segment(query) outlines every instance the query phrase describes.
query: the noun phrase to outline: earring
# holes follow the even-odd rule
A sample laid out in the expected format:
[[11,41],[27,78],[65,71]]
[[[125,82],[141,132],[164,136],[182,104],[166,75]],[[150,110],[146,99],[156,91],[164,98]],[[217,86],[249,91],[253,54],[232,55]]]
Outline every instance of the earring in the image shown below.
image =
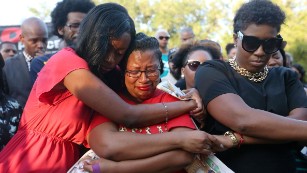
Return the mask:
[[181,78],[184,78],[184,74],[181,74]]
[[235,45],[234,43],[234,47],[237,47],[236,43]]

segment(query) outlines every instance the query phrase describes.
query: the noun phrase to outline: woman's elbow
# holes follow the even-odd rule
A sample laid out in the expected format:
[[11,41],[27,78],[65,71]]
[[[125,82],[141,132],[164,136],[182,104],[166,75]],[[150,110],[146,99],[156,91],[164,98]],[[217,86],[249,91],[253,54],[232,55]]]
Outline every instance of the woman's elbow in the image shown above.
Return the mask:
[[96,154],[100,157],[111,160],[115,160],[114,159],[117,154],[117,153],[114,149],[111,144],[102,144],[104,145],[100,145],[92,148],[94,150],[95,154]]
[[237,132],[241,134],[245,134],[246,135],[253,131],[257,129],[257,125],[258,127],[260,122],[256,119],[252,118],[245,117],[247,118],[241,118],[241,119],[236,121],[235,125],[232,129]]
[[97,155],[100,157],[112,160],[112,159],[116,153],[114,150],[114,140],[113,142],[112,138],[104,138],[109,140],[102,140],[96,139],[92,140],[90,139],[89,143],[91,148],[95,153]]

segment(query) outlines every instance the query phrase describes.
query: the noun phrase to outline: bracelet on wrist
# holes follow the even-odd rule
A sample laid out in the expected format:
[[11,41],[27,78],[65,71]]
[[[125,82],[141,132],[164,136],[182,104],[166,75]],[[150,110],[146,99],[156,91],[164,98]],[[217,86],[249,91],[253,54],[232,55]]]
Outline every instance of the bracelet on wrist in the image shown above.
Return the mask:
[[167,131],[168,115],[169,117],[168,109],[167,105],[163,102],[162,103],[162,104],[165,110],[165,130]]
[[226,131],[224,134],[224,136],[229,136],[232,142],[233,146],[233,147],[237,147],[239,144],[239,142],[235,135],[232,131]]
[[244,141],[243,135],[239,133],[235,132],[236,135],[237,133],[240,137],[239,142],[237,148],[240,148],[241,144],[242,145]]

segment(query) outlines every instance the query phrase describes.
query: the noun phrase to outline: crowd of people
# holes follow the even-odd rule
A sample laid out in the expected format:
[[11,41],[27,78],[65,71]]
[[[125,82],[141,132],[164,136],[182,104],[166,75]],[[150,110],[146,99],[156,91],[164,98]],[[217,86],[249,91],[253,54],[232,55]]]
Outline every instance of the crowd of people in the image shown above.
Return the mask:
[[[300,65],[293,62],[293,57],[285,49],[287,43],[279,33],[287,17],[278,5],[266,0],[252,0],[242,5],[236,13],[233,22],[233,42],[226,45],[227,56],[223,57],[222,49],[219,43],[205,38],[197,38],[191,27],[183,26],[179,32],[180,46],[169,50],[168,43],[172,37],[166,29],[160,29],[152,36],[136,32],[134,22],[125,7],[115,3],[104,3],[96,6],[91,0],[63,0],[57,4],[51,13],[53,33],[63,40],[58,53],[46,54],[48,34],[46,24],[38,17],[30,17],[21,24],[20,40],[24,46],[24,50],[19,54],[15,45],[9,42],[2,42],[0,46],[0,65],[1,69],[0,82],[0,172],[67,172],[90,147],[100,158],[95,160],[84,160],[82,170],[90,172],[121,172],[126,173],[149,172],[186,172],[185,168],[194,162],[196,154],[205,158],[214,153],[225,165],[235,172],[242,173],[274,172],[294,173],[307,172],[307,154],[301,152],[307,142],[307,91],[305,83],[305,69]],[[180,100],[157,88],[160,81],[169,81],[187,94]]]

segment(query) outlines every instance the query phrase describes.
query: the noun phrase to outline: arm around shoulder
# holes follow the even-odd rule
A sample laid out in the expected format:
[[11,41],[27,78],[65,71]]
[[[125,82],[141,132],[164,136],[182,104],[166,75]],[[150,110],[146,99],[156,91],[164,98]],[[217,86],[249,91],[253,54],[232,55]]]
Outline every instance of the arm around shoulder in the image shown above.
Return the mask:
[[[161,122],[165,121],[165,107],[161,104],[154,104],[130,105],[125,102],[112,90],[93,74],[88,70],[83,69],[79,69],[71,72],[64,79],[64,85],[70,92],[87,105],[108,118],[115,122],[119,124],[123,124],[128,127],[137,127],[155,124]],[[166,103],[167,105],[170,117],[168,118],[172,118],[186,112],[190,111],[196,107],[196,103],[192,100],[193,101],[181,101],[170,103]]]

